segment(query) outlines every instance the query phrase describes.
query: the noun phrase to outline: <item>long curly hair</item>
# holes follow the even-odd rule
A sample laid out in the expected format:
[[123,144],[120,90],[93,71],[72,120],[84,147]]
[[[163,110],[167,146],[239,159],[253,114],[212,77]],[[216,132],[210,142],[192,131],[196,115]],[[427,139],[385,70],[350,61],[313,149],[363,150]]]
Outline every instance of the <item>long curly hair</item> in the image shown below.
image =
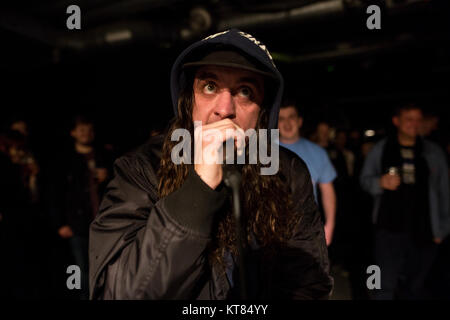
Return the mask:
[[[256,240],[259,247],[264,247],[265,258],[275,253],[277,248],[284,245],[291,236],[295,225],[299,222],[300,216],[293,211],[289,187],[280,175],[260,175],[260,169],[263,165],[258,160],[258,164],[243,164],[242,169],[241,200],[242,204],[242,222],[245,227],[247,239],[246,246]],[[178,189],[183,183],[188,173],[189,164],[174,164],[171,160],[171,150],[178,143],[170,140],[173,131],[179,128],[187,129],[193,138],[194,127],[192,117],[192,111],[194,103],[193,80],[192,79],[181,93],[178,102],[178,117],[173,121],[168,130],[164,141],[162,155],[158,172],[159,183],[158,188],[159,196],[163,197]],[[227,252],[237,255],[235,223],[231,208],[231,201],[224,206],[216,220],[216,232],[211,245],[209,258],[211,263],[224,267],[226,263],[224,257]],[[266,108],[261,109],[256,129],[267,128],[268,118]],[[248,147],[245,154],[248,160]]]

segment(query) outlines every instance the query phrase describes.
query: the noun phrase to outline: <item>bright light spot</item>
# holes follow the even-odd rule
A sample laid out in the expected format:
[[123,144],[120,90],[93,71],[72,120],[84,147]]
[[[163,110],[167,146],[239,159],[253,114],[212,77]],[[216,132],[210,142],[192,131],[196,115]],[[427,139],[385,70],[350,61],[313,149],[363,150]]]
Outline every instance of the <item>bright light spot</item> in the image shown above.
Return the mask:
[[373,130],[366,130],[365,132],[365,136],[368,137],[373,137],[375,135],[375,131]]
[[119,30],[121,31],[110,32],[105,35],[105,40],[109,43],[117,42],[131,39],[132,37],[132,32],[129,30]]

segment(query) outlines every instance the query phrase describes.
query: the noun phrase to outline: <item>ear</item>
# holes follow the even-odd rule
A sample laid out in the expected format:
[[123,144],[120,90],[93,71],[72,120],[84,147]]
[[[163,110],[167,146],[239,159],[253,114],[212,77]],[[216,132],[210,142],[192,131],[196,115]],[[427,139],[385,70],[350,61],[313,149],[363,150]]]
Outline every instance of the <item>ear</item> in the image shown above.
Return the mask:
[[302,117],[298,117],[297,122],[298,128],[300,129],[302,127],[303,123],[303,118]]
[[394,125],[394,126],[398,127],[399,125],[399,120],[398,116],[393,116],[392,118],[392,122]]
[[74,138],[75,138],[75,130],[71,130],[70,132],[70,136]]

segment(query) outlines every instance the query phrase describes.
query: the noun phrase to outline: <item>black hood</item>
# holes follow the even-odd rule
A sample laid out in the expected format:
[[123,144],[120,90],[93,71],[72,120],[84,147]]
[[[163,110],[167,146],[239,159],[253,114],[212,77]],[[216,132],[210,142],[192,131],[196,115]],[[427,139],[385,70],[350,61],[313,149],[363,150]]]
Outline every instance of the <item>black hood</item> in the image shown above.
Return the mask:
[[237,29],[231,29],[210,36],[191,45],[181,53],[173,65],[171,73],[171,95],[175,115],[178,116],[177,108],[179,95],[187,82],[185,71],[183,69],[184,64],[192,61],[202,52],[206,51],[212,47],[219,45],[224,45],[235,48],[252,58],[267,72],[273,75],[273,81],[268,82],[269,87],[265,89],[272,94],[269,97],[268,106],[270,110],[268,129],[277,129],[279,109],[283,93],[284,82],[281,74],[276,67],[268,50],[263,44],[252,36]]

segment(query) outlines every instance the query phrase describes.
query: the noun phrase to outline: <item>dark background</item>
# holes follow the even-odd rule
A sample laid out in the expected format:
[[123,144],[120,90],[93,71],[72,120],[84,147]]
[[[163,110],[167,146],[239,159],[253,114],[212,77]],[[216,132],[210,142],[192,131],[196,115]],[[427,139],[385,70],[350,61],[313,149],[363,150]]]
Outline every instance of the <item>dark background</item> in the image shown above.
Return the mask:
[[[324,1],[302,0],[251,0],[247,1],[231,0],[188,1],[172,0],[85,0],[81,1],[51,0],[4,0],[0,5],[0,125],[5,129],[13,119],[26,118],[31,128],[30,140],[43,172],[52,172],[51,163],[61,149],[70,147],[69,126],[73,115],[85,113],[95,120],[97,143],[111,145],[116,157],[146,141],[152,130],[164,129],[173,115],[169,84],[170,69],[175,59],[188,45],[213,33],[235,27],[253,35],[267,46],[285,79],[287,90],[296,95],[305,114],[305,127],[310,130],[320,120],[328,121],[333,127],[363,132],[368,129],[375,129],[379,138],[390,129],[390,119],[394,106],[412,102],[421,105],[425,112],[437,115],[440,121],[437,135],[444,145],[449,142],[450,14],[447,0],[332,0]],[[31,297],[71,297],[65,287],[65,261],[56,266],[52,264],[67,247],[56,239],[56,230],[50,230],[49,246],[60,246],[44,266],[45,272]],[[81,30],[67,30],[66,25],[66,7],[75,3],[81,7]],[[368,30],[366,26],[366,7],[377,3],[381,8],[381,30]],[[122,41],[110,41],[111,35],[127,35]],[[52,285],[48,286],[50,273],[58,269]],[[34,255],[38,265],[40,251]]]
[[[67,140],[69,120],[74,113],[88,113],[96,120],[98,141],[112,143],[121,153],[145,141],[151,129],[164,127],[172,115],[169,87],[170,68],[177,55],[190,43],[212,33],[234,27],[250,33],[267,45],[286,80],[287,87],[297,95],[305,111],[307,125],[323,119],[335,126],[347,129],[376,129],[388,127],[392,108],[397,104],[410,101],[419,103],[425,110],[440,115],[441,134],[445,135],[449,117],[450,34],[448,8],[442,1],[276,1],[141,1],[45,1],[16,1],[2,4],[0,34],[2,41],[0,53],[0,69],[2,76],[0,102],[3,124],[20,115],[30,120],[34,140],[44,148],[52,149]],[[81,7],[81,30],[67,30],[66,25],[66,7],[75,3]],[[367,5],[377,3],[381,8],[381,30],[366,29]],[[128,30],[132,39],[111,43],[106,41],[107,33]],[[201,7],[211,17],[209,23],[192,9]],[[262,22],[257,22],[253,17],[263,15]]]

